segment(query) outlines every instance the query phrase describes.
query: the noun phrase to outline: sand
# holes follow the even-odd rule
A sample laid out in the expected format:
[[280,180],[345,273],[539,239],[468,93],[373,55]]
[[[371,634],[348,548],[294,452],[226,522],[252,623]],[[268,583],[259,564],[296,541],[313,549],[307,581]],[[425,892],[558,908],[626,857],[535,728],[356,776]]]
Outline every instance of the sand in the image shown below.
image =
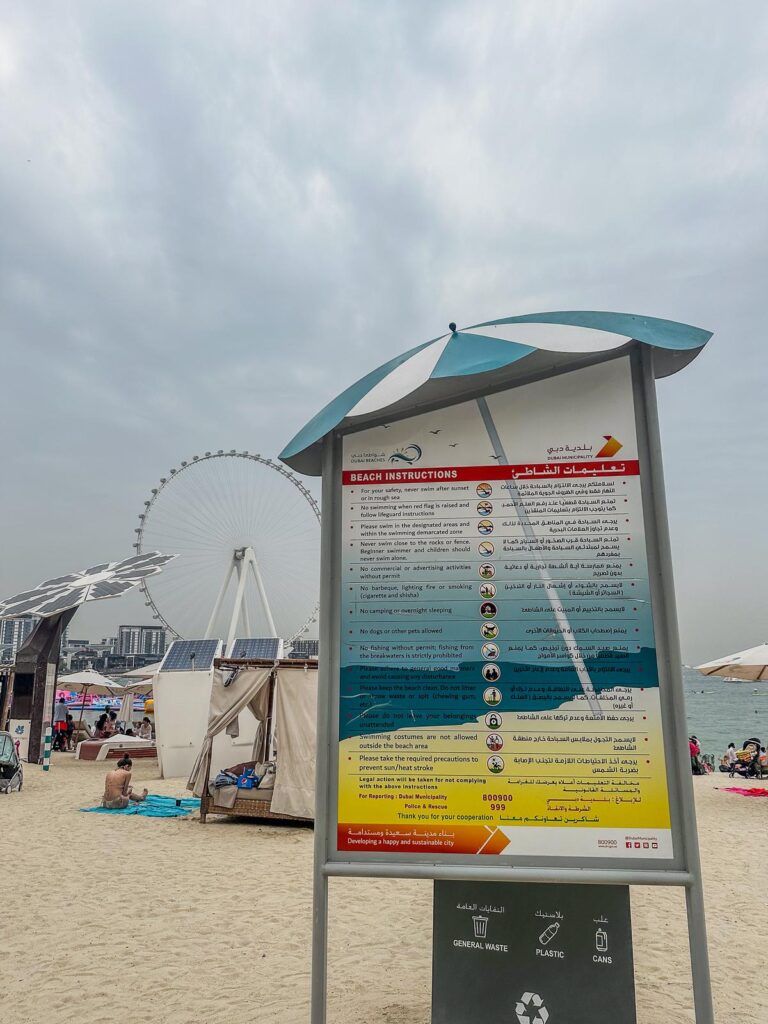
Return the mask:
[[[19,1024],[126,1021],[159,1024],[292,1024],[309,1020],[312,833],[306,828],[265,826],[217,818],[203,826],[194,819],[164,820],[80,814],[77,808],[97,802],[105,767],[59,754],[49,774],[28,765],[23,793],[0,797],[0,1019]],[[430,993],[431,884],[412,881],[336,879],[331,886],[329,1021],[335,1024],[428,1024]],[[715,788],[730,784],[724,776],[695,779],[707,902],[716,1020],[763,1019],[768,1010],[766,943],[768,856],[765,845],[768,799],[744,798]],[[693,1022],[683,893],[679,890],[639,888],[632,893],[639,1024]],[[182,780],[159,780],[156,761],[136,763],[135,778],[157,793],[185,796]]]

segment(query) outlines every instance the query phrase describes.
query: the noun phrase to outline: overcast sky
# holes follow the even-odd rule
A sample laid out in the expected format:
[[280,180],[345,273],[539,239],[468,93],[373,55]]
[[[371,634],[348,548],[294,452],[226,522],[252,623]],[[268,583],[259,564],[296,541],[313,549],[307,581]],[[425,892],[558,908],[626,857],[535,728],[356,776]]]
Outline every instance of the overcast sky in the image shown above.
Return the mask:
[[[699,661],[768,639],[765,298],[768,273],[768,7],[760,0],[730,4],[685,0],[442,2],[93,2],[5,0],[0,8],[0,295],[2,476],[0,593],[5,597],[55,574],[129,555],[142,500],[171,466],[201,449],[236,447],[274,455],[302,424],[338,391],[386,358],[442,332],[447,325],[548,309],[611,309],[683,320],[716,332],[708,348],[687,370],[658,385],[684,660]],[[123,622],[150,621],[138,596],[88,606],[73,623],[72,634],[98,639]]]

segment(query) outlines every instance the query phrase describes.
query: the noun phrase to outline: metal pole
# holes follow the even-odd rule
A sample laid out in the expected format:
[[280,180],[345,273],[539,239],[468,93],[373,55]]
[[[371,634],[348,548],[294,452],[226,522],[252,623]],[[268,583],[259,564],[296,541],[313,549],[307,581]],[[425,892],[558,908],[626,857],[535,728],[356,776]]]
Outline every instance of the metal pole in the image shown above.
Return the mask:
[[638,420],[638,434],[642,433],[648,453],[648,473],[653,513],[650,522],[653,544],[649,545],[649,569],[656,575],[655,602],[655,624],[659,661],[664,663],[666,678],[660,681],[669,687],[673,712],[671,718],[673,749],[670,754],[677,759],[678,794],[676,802],[680,812],[685,864],[692,878],[686,890],[690,953],[696,1024],[714,1024],[704,902],[693,786],[686,740],[687,735],[685,701],[682,680],[679,635],[672,574],[671,549],[666,505],[652,351],[645,346],[639,346],[640,351],[633,364],[642,390]]
[[666,885],[689,886],[693,884],[692,874],[684,871],[658,871],[639,869],[589,868],[553,868],[492,865],[473,866],[466,863],[451,864],[441,863],[368,863],[364,861],[329,862],[323,870],[326,877],[344,876],[349,877],[394,877],[399,878],[486,881],[578,884],[633,885]]
[[44,772],[50,769],[52,741],[52,727],[48,726],[45,731],[44,742],[43,762],[42,766]]
[[260,572],[257,559],[253,550],[249,547],[247,554],[256,583],[271,634],[274,638],[278,636],[276,628],[268,600],[266,590]]
[[316,771],[316,796],[314,842],[311,1006],[311,1024],[325,1024],[327,1004],[327,938],[328,916],[328,879],[325,871],[329,850],[329,798],[331,755],[331,680],[332,652],[338,637],[334,635],[335,622],[332,612],[339,595],[333,592],[336,574],[334,570],[336,518],[334,514],[337,479],[335,453],[336,438],[332,435],[324,438],[323,447],[321,553],[321,588],[319,644]]
[[235,562],[234,557],[228,568],[221,587],[215,602],[209,622],[205,634],[205,638],[211,638],[215,627],[215,621],[219,614],[223,600],[235,567]]
[[238,581],[234,605],[228,633],[227,646],[227,652],[230,652],[236,635],[238,623],[241,615],[244,592],[247,576],[247,566],[244,565],[244,558],[235,562],[235,565],[238,577]]
[[11,709],[15,672],[13,668],[9,669],[8,676],[2,709],[0,713],[0,730],[6,729]]

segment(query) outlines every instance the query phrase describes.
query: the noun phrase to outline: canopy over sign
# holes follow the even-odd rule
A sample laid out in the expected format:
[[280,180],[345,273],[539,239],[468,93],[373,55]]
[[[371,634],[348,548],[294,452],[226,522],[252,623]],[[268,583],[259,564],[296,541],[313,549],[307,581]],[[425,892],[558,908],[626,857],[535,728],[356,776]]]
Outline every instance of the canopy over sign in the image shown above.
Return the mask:
[[558,373],[629,351],[636,342],[648,347],[652,354],[653,373],[657,378],[671,375],[694,359],[712,335],[706,330],[677,322],[629,314],[600,311],[558,311],[503,318],[452,331],[393,358],[346,389],[311,419],[284,449],[280,458],[298,472],[314,475],[321,474],[320,442],[331,430],[357,428],[385,416],[401,416],[430,406],[443,405],[469,395],[476,390],[486,391],[548,374]]

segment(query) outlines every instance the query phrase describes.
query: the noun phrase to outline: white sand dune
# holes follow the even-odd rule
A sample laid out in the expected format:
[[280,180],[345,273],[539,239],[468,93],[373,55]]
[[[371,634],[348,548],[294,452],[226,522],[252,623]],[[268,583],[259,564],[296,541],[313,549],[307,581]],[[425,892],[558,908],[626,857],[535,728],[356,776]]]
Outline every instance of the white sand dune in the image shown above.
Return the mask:
[[[19,1024],[130,1021],[135,1024],[305,1024],[309,1018],[312,832],[305,828],[265,826],[218,818],[203,826],[194,819],[161,820],[79,814],[78,807],[98,802],[105,768],[57,754],[50,774],[28,766],[24,791],[0,799],[0,1018]],[[343,1024],[428,1024],[430,995],[431,888],[428,882],[338,879],[331,884],[329,1023]],[[715,788],[729,783],[723,776],[695,779],[707,899],[716,1019],[762,1020],[768,1012],[765,939],[768,862],[765,844],[768,800],[743,798]],[[693,1021],[683,892],[645,888],[632,890],[639,1024],[686,1024]],[[157,763],[136,762],[135,781],[146,780],[151,792],[186,796],[181,780],[157,780]]]

